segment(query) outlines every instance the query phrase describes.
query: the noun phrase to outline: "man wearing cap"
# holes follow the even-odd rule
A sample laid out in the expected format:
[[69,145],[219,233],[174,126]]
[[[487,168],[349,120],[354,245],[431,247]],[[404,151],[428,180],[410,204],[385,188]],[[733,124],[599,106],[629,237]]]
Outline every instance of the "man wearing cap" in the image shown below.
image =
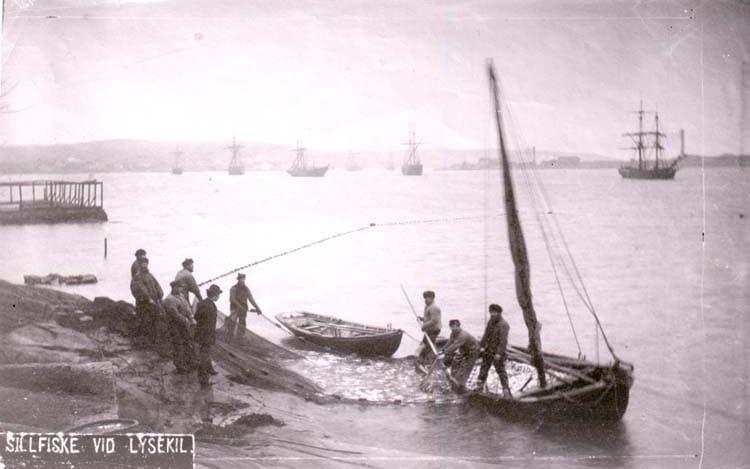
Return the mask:
[[149,270],[149,259],[142,256],[139,260],[139,269],[131,280],[130,288],[136,302],[135,306],[136,312],[136,337],[140,338],[151,335],[151,343],[158,343],[161,339],[154,336],[156,329],[156,322],[162,311],[162,298],[164,293],[158,282]]
[[211,362],[211,349],[215,342],[215,338],[217,311],[216,303],[222,291],[217,285],[213,284],[206,291],[207,298],[202,300],[198,304],[195,316],[196,325],[195,336],[195,341],[198,346],[198,375],[199,383],[204,387],[209,385],[209,375],[217,373],[213,369]]
[[477,390],[482,391],[488,375],[489,370],[493,366],[498,374],[503,391],[503,396],[507,398],[511,397],[508,378],[505,368],[506,352],[508,341],[508,337],[510,326],[502,317],[502,307],[496,304],[491,304],[489,307],[490,319],[487,324],[484,334],[480,342],[480,356],[483,358],[477,383]]
[[450,368],[452,379],[459,393],[466,392],[465,384],[471,373],[479,355],[479,347],[477,339],[466,331],[462,330],[460,321],[452,318],[449,322],[451,333],[449,340],[443,349],[444,359],[444,363],[446,367]]
[[255,300],[250,290],[245,283],[246,277],[244,273],[237,274],[237,283],[230,288],[230,317],[228,321],[227,330],[229,338],[234,337],[235,333],[239,337],[243,337],[246,329],[246,318],[248,310],[248,301],[253,307],[253,311],[260,315],[262,312]]
[[171,292],[163,301],[164,308],[167,315],[168,322],[173,348],[173,362],[178,373],[189,373],[195,366],[195,359],[194,348],[192,344],[191,332],[194,328],[195,324],[190,306],[184,296],[183,284],[176,280],[170,283],[171,288]]
[[135,257],[136,257],[135,261],[131,264],[131,278],[133,278],[138,272],[140,268],[140,260],[146,257],[146,251],[143,249],[138,249],[135,253]]
[[424,313],[423,317],[419,318],[422,323],[421,329],[425,336],[418,352],[418,359],[421,363],[425,362],[432,352],[432,348],[429,341],[434,345],[441,329],[441,310],[435,303],[435,292],[427,290],[423,292],[423,296],[425,303]]
[[175,281],[180,282],[183,286],[183,295],[190,306],[189,293],[193,293],[199,302],[203,299],[199,288],[193,275],[194,265],[193,259],[188,258],[183,261],[182,265],[183,269],[176,274]]

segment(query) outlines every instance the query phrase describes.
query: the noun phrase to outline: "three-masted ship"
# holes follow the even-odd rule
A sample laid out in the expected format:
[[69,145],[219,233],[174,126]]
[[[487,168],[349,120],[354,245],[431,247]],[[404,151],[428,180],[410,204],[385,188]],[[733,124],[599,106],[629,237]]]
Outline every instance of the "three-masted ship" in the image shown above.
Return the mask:
[[176,146],[175,151],[173,154],[174,158],[174,163],[171,171],[173,175],[181,175],[183,172],[183,170],[181,158],[184,153],[180,150],[179,146]]
[[408,176],[421,176],[423,172],[423,166],[417,154],[417,149],[420,143],[416,142],[414,130],[411,130],[409,137],[409,141],[404,145],[408,145],[408,152],[402,166],[402,174]]
[[286,171],[293,177],[324,177],[330,165],[320,166],[315,166],[314,163],[310,164],[308,162],[305,153],[306,149],[299,146],[299,141],[297,147],[294,151],[296,156],[291,168]]
[[[667,137],[659,130],[659,115],[656,111],[654,121],[655,127],[652,131],[643,131],[643,120],[645,112],[641,101],[638,113],[638,131],[622,134],[633,139],[634,146],[629,148],[635,151],[635,158],[624,164],[618,169],[619,173],[623,178],[634,179],[673,179],[678,168],[678,163],[684,156],[684,133],[681,132],[681,154],[675,159],[664,159],[662,140]],[[649,157],[653,154],[653,159]]]
[[229,164],[228,171],[228,175],[240,175],[244,174],[244,165],[239,157],[239,151],[242,147],[236,143],[236,139],[233,135],[233,142],[231,146],[224,147],[232,152],[232,157]]

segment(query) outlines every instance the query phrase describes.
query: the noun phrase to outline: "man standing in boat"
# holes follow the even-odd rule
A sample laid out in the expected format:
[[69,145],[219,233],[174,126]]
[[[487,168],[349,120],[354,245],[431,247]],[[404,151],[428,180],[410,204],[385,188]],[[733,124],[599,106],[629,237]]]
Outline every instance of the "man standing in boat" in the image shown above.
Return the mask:
[[443,350],[445,366],[450,369],[452,380],[457,392],[462,393],[466,391],[465,384],[469,377],[473,369],[479,355],[479,348],[478,341],[468,332],[462,330],[460,321],[452,318],[449,322],[451,333],[449,340]]
[[198,346],[198,378],[200,385],[204,387],[209,386],[209,374],[216,374],[211,362],[211,349],[215,342],[215,336],[217,312],[216,304],[222,291],[217,285],[213,284],[206,291],[207,298],[199,302],[197,308],[195,315],[196,326],[195,337],[195,341]]
[[477,383],[477,390],[482,391],[487,378],[489,370],[493,366],[498,374],[503,391],[503,396],[507,398],[511,397],[507,373],[505,369],[506,353],[510,326],[502,317],[502,307],[496,304],[491,304],[489,307],[490,319],[487,324],[484,334],[480,342],[480,356],[483,358]]
[[193,259],[188,258],[183,261],[182,265],[183,269],[176,274],[175,281],[182,283],[182,293],[189,306],[190,304],[189,293],[193,293],[199,302],[203,299],[196,281],[193,275],[194,265]]
[[230,288],[230,316],[227,327],[228,337],[233,338],[235,334],[239,337],[243,337],[246,329],[246,318],[248,310],[248,301],[253,307],[253,311],[259,315],[263,313],[257,304],[250,290],[245,283],[247,276],[243,273],[237,274],[237,283]]
[[435,292],[427,290],[423,292],[423,297],[425,302],[424,315],[421,319],[422,324],[421,329],[425,336],[418,352],[418,362],[425,363],[432,352],[432,347],[429,341],[434,345],[441,329],[441,310],[435,303]]

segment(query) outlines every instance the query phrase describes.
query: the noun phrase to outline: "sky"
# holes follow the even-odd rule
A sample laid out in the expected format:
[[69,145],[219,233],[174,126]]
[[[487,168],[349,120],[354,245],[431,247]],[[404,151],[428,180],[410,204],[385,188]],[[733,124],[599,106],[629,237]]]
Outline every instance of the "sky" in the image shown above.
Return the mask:
[[[79,0],[6,0],[2,36],[2,104],[0,136],[5,143],[49,143],[115,139],[141,139],[163,141],[230,141],[233,135],[239,140],[292,145],[299,140],[309,147],[332,151],[401,149],[412,127],[426,148],[484,148],[494,144],[485,61],[492,57],[501,81],[511,146],[626,157],[628,143],[621,134],[636,128],[634,111],[642,98],[646,110],[658,110],[667,139],[667,155],[679,152],[678,131],[685,128],[687,152],[701,154],[737,153],[741,146],[742,89],[747,96],[750,76],[741,84],[742,61],[750,58],[750,3],[657,1],[507,1],[487,0],[339,1],[143,0],[139,1]],[[750,150],[750,135],[745,135],[744,150]]]

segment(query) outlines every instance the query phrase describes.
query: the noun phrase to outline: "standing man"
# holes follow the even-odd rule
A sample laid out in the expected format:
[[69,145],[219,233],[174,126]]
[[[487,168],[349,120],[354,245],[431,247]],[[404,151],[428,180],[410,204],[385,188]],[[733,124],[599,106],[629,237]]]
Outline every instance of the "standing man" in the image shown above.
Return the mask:
[[150,341],[154,344],[158,344],[161,339],[155,335],[157,328],[157,323],[162,310],[162,298],[164,293],[161,287],[149,270],[149,260],[145,257],[139,258],[139,268],[134,276],[131,280],[130,289],[136,301],[135,307],[136,311],[136,338],[139,340],[150,335]]
[[170,283],[171,289],[171,293],[165,298],[163,303],[167,316],[168,322],[173,348],[173,360],[177,373],[182,374],[191,372],[195,366],[195,360],[194,349],[192,345],[192,331],[195,325],[191,309],[185,298],[185,294],[182,283],[176,280]]
[[259,315],[263,313],[254,299],[252,294],[245,282],[247,276],[243,273],[237,274],[237,283],[230,288],[230,315],[228,327],[228,334],[230,338],[234,337],[236,332],[237,337],[243,337],[246,329],[246,318],[248,310],[248,302],[253,306],[253,310]]
[[193,275],[194,265],[194,261],[190,258],[186,258],[182,264],[183,269],[176,274],[175,281],[180,282],[183,287],[183,295],[189,306],[190,304],[189,293],[193,293],[199,302],[203,299],[196,281]]
[[491,304],[489,307],[490,319],[487,324],[484,334],[480,342],[480,354],[482,358],[482,362],[477,383],[477,390],[482,391],[488,375],[489,370],[493,366],[498,374],[503,391],[503,397],[508,398],[512,398],[510,390],[508,378],[505,367],[506,353],[510,326],[502,317],[502,307],[496,304]]
[[131,265],[131,278],[133,278],[138,272],[140,268],[140,263],[141,259],[146,258],[146,251],[140,247],[135,253],[135,257],[136,257],[135,261]]
[[420,320],[422,323],[421,329],[425,336],[418,352],[418,361],[422,363],[426,362],[428,357],[433,353],[428,338],[434,345],[441,329],[441,310],[435,303],[435,292],[427,290],[423,292],[423,297],[425,302],[424,315]]
[[199,302],[195,316],[196,326],[195,337],[195,341],[198,346],[198,379],[201,386],[206,387],[210,385],[209,378],[209,374],[215,374],[211,362],[211,349],[215,342],[217,310],[216,304],[222,291],[217,285],[213,284],[206,291],[207,298]]
[[452,380],[458,393],[462,393],[466,391],[465,384],[469,377],[473,369],[479,355],[479,348],[478,341],[468,332],[462,330],[460,321],[452,318],[449,322],[451,333],[449,340],[443,350],[444,356],[444,363],[446,367],[450,367]]

